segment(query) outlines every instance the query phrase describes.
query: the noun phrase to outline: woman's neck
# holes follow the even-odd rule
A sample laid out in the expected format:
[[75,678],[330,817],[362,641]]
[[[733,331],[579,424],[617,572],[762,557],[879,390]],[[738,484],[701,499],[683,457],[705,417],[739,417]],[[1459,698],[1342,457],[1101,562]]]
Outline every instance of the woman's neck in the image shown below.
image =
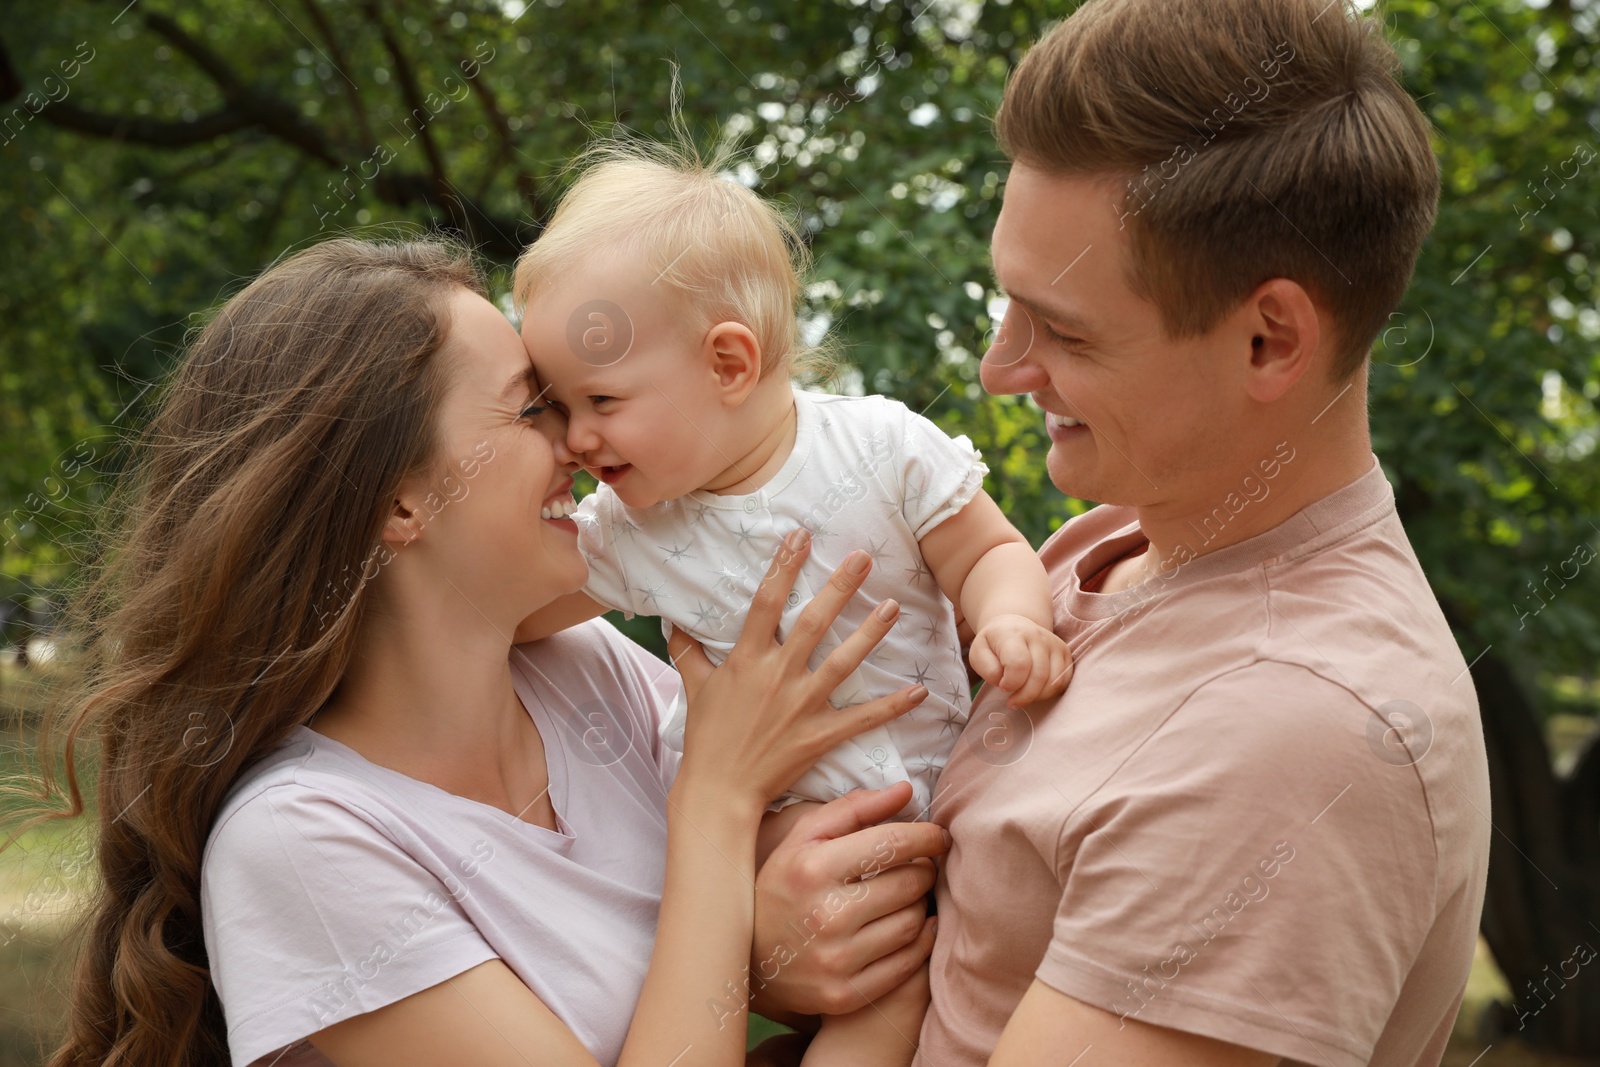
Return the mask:
[[[350,747],[370,761],[457,794],[517,812],[547,780],[538,733],[515,692],[510,672],[510,638],[449,583],[441,591],[425,589],[423,567],[405,567],[404,552],[376,579],[386,584],[366,607],[354,654],[335,695],[309,726]],[[537,767],[529,767],[530,748],[538,750]]]

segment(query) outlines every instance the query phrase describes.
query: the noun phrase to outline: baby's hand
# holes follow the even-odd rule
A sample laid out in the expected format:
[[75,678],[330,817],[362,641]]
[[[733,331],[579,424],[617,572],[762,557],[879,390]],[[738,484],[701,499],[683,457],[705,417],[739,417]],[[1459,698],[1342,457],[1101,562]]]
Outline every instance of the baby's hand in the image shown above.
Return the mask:
[[1053,632],[1022,616],[1009,614],[995,617],[976,633],[969,651],[969,661],[974,671],[986,681],[1011,694],[1008,706],[1014,708],[1059,695],[1064,690],[1072,672],[1071,656],[1065,643]]

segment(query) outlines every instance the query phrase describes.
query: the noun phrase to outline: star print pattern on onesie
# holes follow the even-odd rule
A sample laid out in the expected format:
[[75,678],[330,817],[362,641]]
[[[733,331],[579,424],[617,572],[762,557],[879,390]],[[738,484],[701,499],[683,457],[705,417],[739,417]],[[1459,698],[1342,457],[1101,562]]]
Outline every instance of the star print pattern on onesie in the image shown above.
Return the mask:
[[[797,425],[793,450],[777,474],[751,494],[721,495],[700,491],[644,509],[630,509],[604,484],[579,504],[579,544],[591,567],[587,595],[625,613],[659,617],[701,641],[714,664],[723,661],[742,627],[751,597],[783,537],[800,525],[812,532],[812,548],[783,612],[779,635],[787,636],[805,605],[850,552],[862,548],[875,558],[871,574],[812,655],[813,669],[885,599],[899,600],[903,616],[866,661],[829,696],[841,708],[880,697],[910,684],[924,684],[931,695],[912,712],[846,742],[825,756],[773,808],[801,799],[828,801],[854,788],[879,788],[907,778],[915,791],[901,817],[923,817],[941,771],[970,711],[966,667],[960,655],[953,610],[920,552],[919,539],[967,504],[980,491],[987,468],[967,437],[951,438],[929,421],[889,398],[835,396],[796,389]],[[667,744],[681,751],[684,710],[681,701],[661,730]]]

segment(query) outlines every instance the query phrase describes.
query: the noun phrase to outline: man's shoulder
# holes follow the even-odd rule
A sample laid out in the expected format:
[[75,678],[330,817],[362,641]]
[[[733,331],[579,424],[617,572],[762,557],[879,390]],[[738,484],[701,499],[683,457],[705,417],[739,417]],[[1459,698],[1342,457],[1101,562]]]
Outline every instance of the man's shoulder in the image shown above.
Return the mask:
[[1372,701],[1324,666],[1286,659],[1257,659],[1225,671],[1197,685],[1153,737],[1175,739],[1177,747],[1222,769],[1231,766],[1259,767],[1268,763],[1293,775],[1296,764],[1325,763],[1330,760],[1366,758],[1359,747],[1348,743],[1368,732],[1368,723],[1378,712]]
[[1319,550],[1263,566],[1270,632],[1263,644],[1264,655],[1304,665],[1350,689],[1380,711],[1396,702],[1431,705],[1447,716],[1478,712],[1462,652],[1397,517],[1393,512]]

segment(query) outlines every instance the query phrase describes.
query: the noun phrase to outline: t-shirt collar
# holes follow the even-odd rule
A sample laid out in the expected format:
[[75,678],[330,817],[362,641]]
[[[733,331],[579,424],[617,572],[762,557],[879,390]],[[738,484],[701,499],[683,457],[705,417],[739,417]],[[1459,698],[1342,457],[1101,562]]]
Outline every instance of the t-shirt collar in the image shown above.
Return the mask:
[[1298,511],[1274,527],[1248,539],[1172,566],[1139,586],[1111,593],[1086,593],[1081,585],[1109,563],[1147,543],[1132,508],[1115,509],[1129,518],[1076,558],[1067,584],[1057,588],[1057,598],[1077,618],[1087,621],[1113,617],[1128,609],[1202,581],[1289,561],[1311,554],[1394,511],[1394,495],[1375,454],[1367,472],[1354,481]]

